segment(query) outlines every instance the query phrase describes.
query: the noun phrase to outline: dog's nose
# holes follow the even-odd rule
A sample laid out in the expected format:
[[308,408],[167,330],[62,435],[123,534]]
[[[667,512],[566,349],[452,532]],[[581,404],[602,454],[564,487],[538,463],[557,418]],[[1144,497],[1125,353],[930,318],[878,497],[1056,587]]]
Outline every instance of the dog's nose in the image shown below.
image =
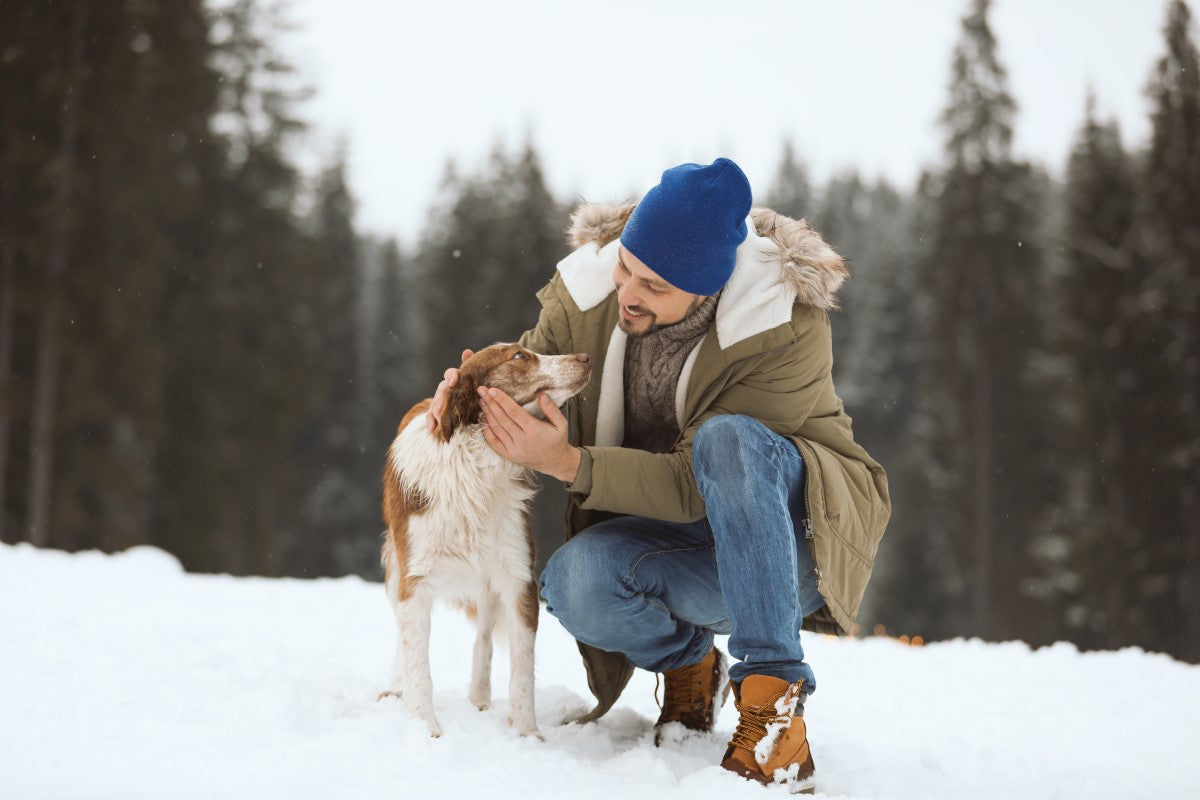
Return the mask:
[[584,363],[588,363],[590,360],[590,356],[585,353],[580,353],[575,356],[578,361]]

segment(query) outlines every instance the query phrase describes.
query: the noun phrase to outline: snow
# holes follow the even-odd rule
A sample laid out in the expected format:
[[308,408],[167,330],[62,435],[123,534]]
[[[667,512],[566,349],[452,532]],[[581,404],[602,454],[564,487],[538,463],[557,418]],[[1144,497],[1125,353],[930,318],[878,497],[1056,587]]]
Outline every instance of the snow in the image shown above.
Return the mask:
[[[185,574],[172,556],[144,546],[111,556],[90,552],[72,554],[0,545],[0,798],[407,798],[483,796],[496,800],[537,797],[763,798],[768,791],[716,767],[737,718],[730,702],[721,712],[717,733],[653,745],[654,676],[638,671],[618,706],[597,724],[581,727],[556,723],[588,706],[590,695],[573,640],[544,612],[538,640],[538,717],[546,742],[518,737],[507,725],[507,656],[496,652],[493,708],[480,713],[465,699],[473,634],[469,621],[447,608],[435,612],[432,650],[436,707],[446,734],[436,741],[392,699],[376,700],[390,677],[394,624],[381,586],[354,578],[308,581]],[[844,639],[807,635],[804,645],[822,685],[805,710],[822,795],[851,798],[1174,798],[1200,795],[1197,720],[1200,716],[1200,668],[1137,650],[1082,654],[1066,643],[1034,651],[1024,644],[954,641],[912,648],[888,638]]]

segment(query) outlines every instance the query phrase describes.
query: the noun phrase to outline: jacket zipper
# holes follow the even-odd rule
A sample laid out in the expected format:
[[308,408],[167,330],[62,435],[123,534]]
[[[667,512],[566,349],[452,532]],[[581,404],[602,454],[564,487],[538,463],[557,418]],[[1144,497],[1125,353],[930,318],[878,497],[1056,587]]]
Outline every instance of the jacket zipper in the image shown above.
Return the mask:
[[[809,477],[811,469],[811,465],[808,461],[804,453],[801,453],[805,468],[805,485],[803,494],[804,510],[804,535],[806,540],[812,541],[814,538],[811,515],[811,507],[809,497],[810,484]],[[812,560],[816,577],[816,586],[819,591],[821,586],[823,577],[822,572],[816,564],[815,556]]]

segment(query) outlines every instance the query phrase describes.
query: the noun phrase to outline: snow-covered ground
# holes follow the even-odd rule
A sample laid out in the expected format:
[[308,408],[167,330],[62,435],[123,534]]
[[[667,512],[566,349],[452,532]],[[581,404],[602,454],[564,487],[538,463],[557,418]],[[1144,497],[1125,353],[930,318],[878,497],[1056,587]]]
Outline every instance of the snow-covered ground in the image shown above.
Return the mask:
[[[186,575],[170,555],[144,547],[113,556],[38,551],[28,546],[0,546],[0,799],[41,798],[490,798],[760,798],[782,794],[743,781],[715,767],[737,718],[730,704],[722,710],[717,732],[656,749],[652,740],[654,676],[638,672],[618,707],[596,725],[560,726],[559,721],[586,706],[590,697],[573,640],[544,613],[538,641],[538,715],[545,742],[519,737],[506,726],[507,657],[497,652],[493,709],[479,713],[465,698],[473,633],[466,619],[444,608],[435,614],[433,643],[436,707],[446,735],[435,740],[393,700],[375,700],[390,675],[395,627],[381,586],[354,578],[308,581]],[[1136,650],[1084,655],[1065,644],[1032,652],[1026,645],[957,641],[912,648],[883,637],[853,640],[808,636],[805,647],[821,683],[806,712],[821,795],[858,798],[1200,798],[1200,668]]]

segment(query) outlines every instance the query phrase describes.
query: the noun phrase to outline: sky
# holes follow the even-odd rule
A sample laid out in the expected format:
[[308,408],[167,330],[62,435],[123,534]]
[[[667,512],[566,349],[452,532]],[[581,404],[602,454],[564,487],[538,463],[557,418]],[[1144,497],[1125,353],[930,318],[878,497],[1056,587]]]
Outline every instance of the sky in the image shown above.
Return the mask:
[[[610,0],[602,4],[467,0],[448,3],[371,0],[291,0],[289,17],[296,27],[280,44],[315,93],[301,111],[314,127],[300,159],[309,165],[327,161],[344,146],[361,229],[413,244],[450,159],[465,172],[481,168],[497,144],[511,152],[528,139],[539,151],[551,190],[563,200],[634,201],[671,165],[730,156],[742,166],[759,196],[768,192],[787,139],[818,181],[852,167],[910,189],[922,167],[937,163],[943,142],[937,119],[946,101],[951,55],[969,0],[858,0],[834,3],[815,0],[762,0],[741,8],[727,2]],[[1167,0],[995,0],[990,18],[1018,105],[1014,150],[1060,175],[1082,121],[1089,86],[1095,92],[1099,116],[1119,121],[1126,146],[1143,144],[1149,132],[1145,86],[1161,52]]]

